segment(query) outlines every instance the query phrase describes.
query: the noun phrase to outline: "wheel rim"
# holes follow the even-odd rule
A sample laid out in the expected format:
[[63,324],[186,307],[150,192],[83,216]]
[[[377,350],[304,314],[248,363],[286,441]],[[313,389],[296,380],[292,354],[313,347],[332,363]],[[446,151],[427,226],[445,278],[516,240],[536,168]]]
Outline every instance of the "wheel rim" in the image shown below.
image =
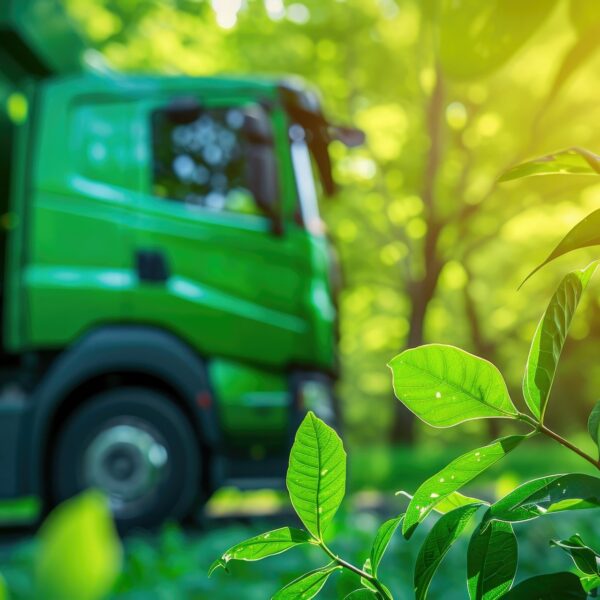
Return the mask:
[[112,511],[117,518],[123,518],[141,513],[152,501],[160,485],[166,478],[169,468],[169,453],[159,433],[147,423],[134,419],[122,418],[109,424],[97,433],[88,445],[83,458],[83,477],[86,487],[96,487],[107,494]]

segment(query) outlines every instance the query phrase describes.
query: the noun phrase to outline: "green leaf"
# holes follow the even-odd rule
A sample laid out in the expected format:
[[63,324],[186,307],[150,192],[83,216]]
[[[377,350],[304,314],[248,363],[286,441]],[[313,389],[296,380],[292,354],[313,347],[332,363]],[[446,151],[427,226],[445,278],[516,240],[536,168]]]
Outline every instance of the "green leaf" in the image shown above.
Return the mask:
[[535,273],[544,266],[555,259],[565,254],[575,250],[596,245],[600,245],[600,209],[591,213],[572,228],[544,261],[539,265],[525,278],[524,283]]
[[[387,587],[380,582],[381,587],[384,589],[386,595],[385,595],[378,591],[374,584],[366,578],[361,576],[360,581],[364,588],[375,593],[377,598],[381,598],[384,600],[391,600],[393,597],[391,593]],[[363,566],[363,570],[370,575],[374,574],[371,567],[371,559],[367,558]]]
[[531,176],[544,175],[571,174],[600,175],[600,156],[588,150],[578,147],[572,147],[567,149],[562,150],[521,163],[510,168],[499,178],[500,182],[508,181]]
[[336,432],[313,414],[309,412],[302,422],[297,432],[291,451],[286,481],[292,504],[298,515],[310,533],[319,540],[323,540],[323,535],[338,509],[345,494],[346,472],[346,455],[342,442]]
[[284,552],[299,545],[314,542],[310,535],[305,531],[288,527],[284,527],[254,537],[244,541],[228,549],[222,556],[213,563],[209,569],[209,577],[218,567],[227,568],[227,563],[232,560],[255,561]]
[[489,362],[452,346],[437,344],[431,344],[407,350],[392,359],[388,366],[392,369],[394,390],[398,399],[421,419],[433,427],[448,427],[477,418],[503,417],[513,418],[517,416],[517,411],[510,398],[504,381],[498,369]]
[[317,595],[323,587],[330,575],[336,571],[341,570],[341,567],[333,563],[329,565],[309,572],[301,576],[287,585],[276,593],[271,600],[309,600]]
[[456,540],[480,505],[475,504],[461,507],[439,518],[427,536],[420,549],[416,560],[414,576],[414,585],[416,600],[423,600],[426,596],[431,581],[440,563],[452,545]]
[[579,535],[576,534],[565,540],[551,540],[551,545],[561,548],[570,555],[579,570],[588,575],[593,575],[600,576],[600,554],[585,544]]
[[537,327],[532,342],[525,370],[525,374],[523,382],[523,392],[526,403],[534,416],[541,422],[543,420],[547,404],[559,361],[572,319],[584,290],[596,268],[597,264],[592,262],[586,269],[569,273],[564,277],[553,296]]
[[587,426],[589,434],[592,439],[600,450],[600,402],[599,400],[592,410],[589,417]]
[[582,586],[587,593],[600,587],[600,576],[594,575],[580,575],[580,579]]
[[345,600],[377,600],[379,597],[377,593],[369,589],[361,588],[363,589],[356,590],[345,596]]
[[488,503],[476,498],[467,496],[457,492],[453,492],[436,503],[434,507],[434,511],[440,514],[445,514],[459,507],[475,503],[486,504]]
[[392,537],[398,526],[404,517],[404,514],[383,523],[380,527],[377,532],[372,546],[370,558],[370,565],[373,575],[377,577],[377,570],[381,560],[389,544]]
[[215,571],[219,568],[222,568],[227,571],[227,562],[221,558],[217,558],[209,567],[207,576],[210,578]]
[[585,600],[588,596],[583,589],[578,577],[572,573],[564,572],[533,577],[520,583],[507,593],[502,600]]
[[[509,452],[519,445],[527,437],[515,435],[499,439],[484,447],[472,450],[455,459],[435,475],[426,480],[417,490],[408,506],[403,524],[403,533],[407,539],[411,536],[415,529],[439,503],[450,497],[454,493],[505,456]],[[458,501],[454,496],[451,501]]]
[[520,486],[491,506],[484,516],[483,523],[495,520],[510,522],[518,522],[530,520],[549,513],[595,508],[600,506],[600,479],[586,474],[566,474],[549,476],[530,481]]
[[476,529],[471,538],[469,545],[467,559],[468,589],[471,600],[495,600],[501,598],[506,591],[510,589],[516,573],[518,558],[518,547],[516,537],[510,524],[501,522],[494,522],[484,530],[480,527]]
[[35,597],[41,599],[80,600],[97,600],[107,595],[120,571],[122,550],[119,538],[114,527],[107,499],[100,493],[94,490],[85,492],[59,505],[49,516],[41,528],[39,536],[39,548],[35,558],[34,572],[36,593]]

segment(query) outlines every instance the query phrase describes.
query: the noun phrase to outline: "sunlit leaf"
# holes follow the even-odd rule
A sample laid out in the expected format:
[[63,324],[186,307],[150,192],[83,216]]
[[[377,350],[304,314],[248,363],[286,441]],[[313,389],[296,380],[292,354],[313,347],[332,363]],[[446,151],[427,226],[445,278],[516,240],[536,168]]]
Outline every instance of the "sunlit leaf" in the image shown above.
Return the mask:
[[583,589],[588,593],[593,590],[600,588],[600,576],[596,575],[580,575],[580,579]]
[[[360,581],[363,586],[368,590],[374,592],[379,599],[382,595],[382,594],[370,580],[365,577],[361,576]],[[363,571],[368,574],[372,576],[373,572],[371,565],[371,558],[367,558],[363,566]],[[392,598],[392,595],[388,588],[380,582],[381,586],[387,595],[388,596],[384,596],[383,600],[387,600]]]
[[510,524],[502,522],[493,522],[490,526],[484,529],[480,527],[476,529],[471,538],[469,545],[467,559],[468,589],[471,600],[495,600],[502,597],[505,592],[510,589],[516,573],[518,558],[518,549],[516,537]]
[[518,414],[512,402],[501,374],[493,364],[453,346],[430,344],[407,350],[392,359],[388,365],[392,371],[394,391],[398,399],[420,418],[430,425],[437,427],[449,427],[472,419],[496,417],[513,418]]
[[372,591],[373,590],[363,588],[363,589],[356,590],[345,596],[345,600],[377,600],[378,596],[376,592]]
[[120,541],[113,524],[107,500],[103,495],[95,491],[87,491],[59,505],[49,516],[42,527],[39,536],[40,545],[36,557],[34,572],[36,593],[36,598],[43,599],[78,600],[98,600],[105,597],[110,590],[120,570],[122,553]]
[[424,541],[419,551],[416,561],[414,575],[414,587],[416,600],[423,600],[426,596],[431,581],[438,567],[445,555],[464,529],[469,521],[480,505],[467,505],[459,508],[440,517],[431,530]]
[[[416,491],[407,509],[403,525],[403,533],[407,538],[411,536],[418,524],[423,521],[436,506],[505,456],[522,442],[526,436],[509,436],[495,441],[487,446],[472,450],[458,457],[436,474],[424,482]],[[463,496],[466,505],[472,499]],[[452,498],[451,501],[457,501],[461,499]]]
[[577,174],[600,175],[600,156],[584,148],[576,147],[571,147],[515,165],[502,174],[498,181],[503,182],[531,176],[564,174],[569,175]]
[[497,520],[508,522],[517,522],[530,520],[549,513],[596,508],[600,506],[600,478],[584,474],[566,474],[545,477],[533,480],[523,484],[492,505],[484,517],[484,521]]
[[323,587],[332,573],[341,570],[340,566],[331,563],[330,565],[314,570],[303,575],[290,583],[273,595],[272,600],[309,600],[317,595]]
[[584,600],[587,596],[578,577],[572,573],[564,572],[533,577],[522,582],[517,585],[504,596],[504,600],[531,600],[535,599],[546,600]]
[[533,338],[525,370],[525,376],[523,382],[523,393],[527,404],[533,415],[542,422],[559,361],[572,319],[584,290],[596,268],[596,263],[593,263],[585,269],[567,274],[560,283],[538,325]]
[[322,541],[323,535],[338,509],[345,494],[346,470],[346,455],[342,442],[336,432],[313,414],[309,412],[302,422],[297,432],[291,452],[286,481],[292,504],[298,515],[311,534]]
[[570,555],[579,570],[588,575],[593,575],[600,576],[600,554],[585,544],[579,535],[576,534],[565,540],[552,540],[551,545],[561,548]]
[[445,514],[459,507],[469,505],[469,504],[480,503],[487,504],[480,499],[464,495],[458,492],[454,492],[444,497],[440,501],[436,503],[433,510],[440,514]]
[[525,279],[521,285],[540,269],[553,260],[565,254],[575,250],[596,245],[600,245],[600,209],[591,213],[572,228],[546,259],[531,272]]
[[370,565],[374,576],[377,576],[377,569],[395,531],[405,515],[401,515],[383,523],[380,527],[377,532],[372,546],[370,558]]
[[598,401],[592,410],[589,417],[587,425],[588,431],[590,436],[595,443],[600,449],[600,401]]
[[209,569],[209,576],[219,567],[226,568],[228,562],[232,560],[255,561],[284,552],[299,545],[313,542],[312,537],[305,531],[288,527],[284,527],[254,537],[244,541],[228,549],[222,556],[213,563]]
[[510,59],[532,35],[552,11],[555,1],[522,3],[518,0],[487,0],[483,3],[479,0],[442,0],[439,15],[439,55],[444,72],[451,77],[462,79],[480,77],[494,71]]

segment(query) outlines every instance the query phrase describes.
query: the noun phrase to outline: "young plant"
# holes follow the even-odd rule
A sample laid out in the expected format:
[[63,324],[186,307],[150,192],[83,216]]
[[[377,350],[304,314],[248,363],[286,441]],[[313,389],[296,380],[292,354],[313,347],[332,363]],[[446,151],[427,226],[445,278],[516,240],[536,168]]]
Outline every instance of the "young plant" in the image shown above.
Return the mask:
[[375,537],[369,558],[362,569],[346,561],[331,550],[326,541],[326,532],[345,495],[346,473],[346,454],[341,440],[336,432],[313,414],[309,412],[299,427],[291,451],[286,481],[292,505],[306,529],[282,528],[262,534],[233,546],[210,566],[209,577],[219,566],[227,569],[227,565],[231,560],[255,561],[284,552],[299,545],[308,544],[319,548],[328,562],[318,569],[304,574],[281,589],[273,596],[273,600],[298,599],[307,600],[317,595],[332,574],[343,569],[356,574],[358,589],[347,597],[353,600],[369,599],[392,600],[392,595],[380,579],[378,573],[379,564],[396,529],[402,520],[402,516],[386,521],[380,528]]
[[[467,589],[470,600],[584,599],[600,590],[600,554],[577,535],[549,542],[570,555],[577,571],[538,575],[513,586],[518,560],[518,544],[512,525],[556,513],[600,507],[600,478],[586,474],[572,473],[545,476],[526,482],[493,504],[462,495],[459,491],[474,478],[538,434],[549,437],[600,470],[600,461],[546,426],[545,415],[560,356],[578,303],[597,265],[593,263],[584,269],[567,274],[556,290],[535,331],[525,369],[522,390],[528,413],[516,409],[499,369],[487,361],[452,346],[433,344],[407,350],[390,361],[396,397],[421,419],[432,427],[448,428],[473,419],[502,418],[526,428],[524,433],[507,436],[461,455],[420,485],[410,500],[406,513],[384,523],[375,536],[370,555],[361,569],[335,554],[325,542],[325,533],[344,497],[346,457],[341,440],[331,428],[309,413],[300,426],[291,452],[287,483],[291,501],[306,530],[283,528],[252,538],[229,549],[211,566],[209,574],[233,560],[252,561],[275,555],[304,543],[318,547],[330,561],[321,568],[301,576],[273,595],[273,599],[314,598],[332,573],[345,569],[355,574],[360,587],[346,598],[392,600],[392,594],[379,578],[378,565],[396,529],[402,524],[402,532],[407,540],[433,510],[442,514],[425,538],[416,560],[413,583],[416,600],[425,600],[431,580],[445,555],[480,509],[484,512],[469,541],[467,560]],[[540,267],[565,253],[581,247],[600,244],[600,209],[574,227]],[[600,402],[592,409],[587,428],[592,439],[600,449]],[[517,176],[540,173],[536,164]],[[570,150],[580,158],[591,160],[578,150]]]

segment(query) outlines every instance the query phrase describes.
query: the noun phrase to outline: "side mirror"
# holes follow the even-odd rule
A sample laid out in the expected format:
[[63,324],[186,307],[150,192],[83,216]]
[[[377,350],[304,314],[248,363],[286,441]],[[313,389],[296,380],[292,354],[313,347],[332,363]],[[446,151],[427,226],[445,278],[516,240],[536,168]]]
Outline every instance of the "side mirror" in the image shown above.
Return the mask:
[[274,232],[278,234],[282,233],[282,225],[280,207],[280,195],[277,163],[273,143],[273,134],[270,119],[265,110],[259,106],[251,106],[244,111],[244,123],[242,127],[247,141],[246,170],[246,180],[258,206],[272,219]]
[[366,138],[366,134],[360,129],[351,127],[332,125],[329,133],[331,140],[336,140],[341,142],[348,147],[352,148],[364,145]]

